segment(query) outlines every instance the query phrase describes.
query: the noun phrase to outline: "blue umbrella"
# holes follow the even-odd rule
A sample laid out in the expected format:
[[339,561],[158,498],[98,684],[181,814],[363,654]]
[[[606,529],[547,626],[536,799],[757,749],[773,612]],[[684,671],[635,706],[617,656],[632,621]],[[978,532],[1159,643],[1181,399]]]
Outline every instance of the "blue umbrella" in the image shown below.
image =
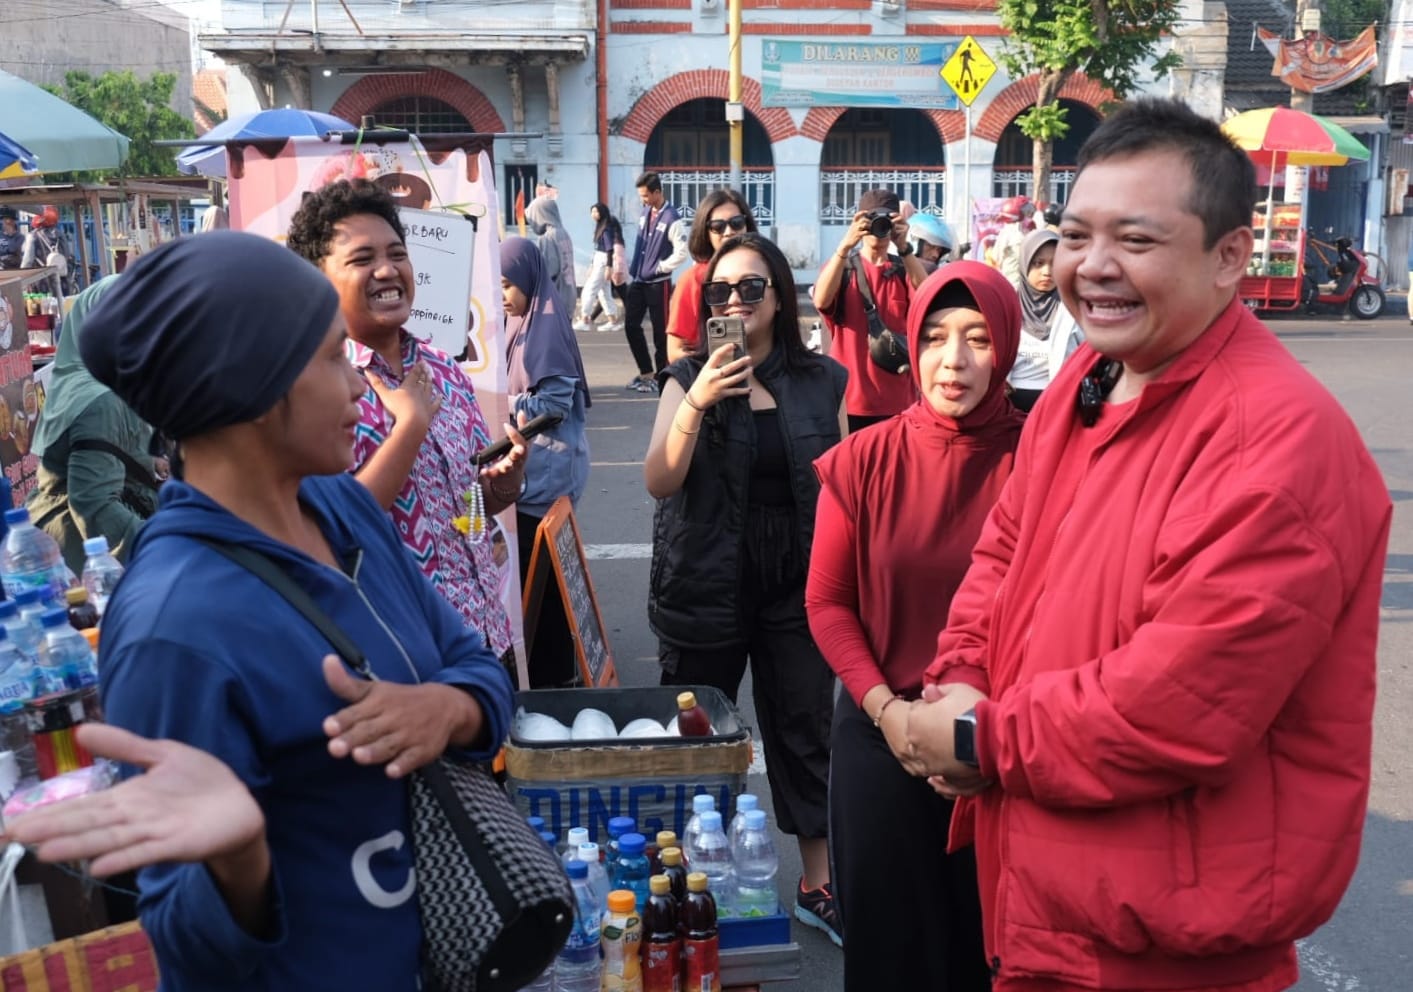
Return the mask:
[[16,141],[0,132],[0,177],[15,174],[33,173],[38,170],[37,160],[33,153]]
[[[356,126],[345,120],[326,113],[294,108],[279,108],[243,115],[223,122],[201,136],[201,141],[253,141],[301,136],[318,136],[330,131],[352,130]],[[194,175],[221,176],[226,175],[226,148],[222,145],[198,145],[189,147],[177,156],[176,163],[181,172]]]

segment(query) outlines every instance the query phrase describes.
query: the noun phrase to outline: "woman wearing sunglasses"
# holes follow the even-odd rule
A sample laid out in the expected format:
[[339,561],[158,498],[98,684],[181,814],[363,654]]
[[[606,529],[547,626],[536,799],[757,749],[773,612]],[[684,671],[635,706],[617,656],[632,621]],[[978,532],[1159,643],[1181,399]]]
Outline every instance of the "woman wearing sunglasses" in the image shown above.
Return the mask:
[[741,194],[734,190],[724,189],[711,192],[698,204],[689,238],[689,251],[696,263],[678,283],[670,302],[667,332],[668,360],[674,362],[695,350],[703,320],[704,308],[701,297],[701,287],[705,277],[708,261],[728,238],[748,232],[756,233],[757,227],[749,206]]
[[703,325],[695,351],[664,369],[660,404],[644,468],[647,489],[657,499],[648,616],[660,643],[661,683],[716,686],[734,702],[748,662],[778,826],[798,838],[804,871],[797,893],[796,916],[840,941],[830,889],[827,838],[828,740],[834,702],[834,678],[809,633],[803,599],[819,486],[811,464],[845,434],[844,391],[847,373],[836,361],[808,352],[800,335],[795,285],[781,250],[757,233],[727,239],[707,266],[701,295],[712,316],[739,318],[744,326],[744,345],[708,339]]

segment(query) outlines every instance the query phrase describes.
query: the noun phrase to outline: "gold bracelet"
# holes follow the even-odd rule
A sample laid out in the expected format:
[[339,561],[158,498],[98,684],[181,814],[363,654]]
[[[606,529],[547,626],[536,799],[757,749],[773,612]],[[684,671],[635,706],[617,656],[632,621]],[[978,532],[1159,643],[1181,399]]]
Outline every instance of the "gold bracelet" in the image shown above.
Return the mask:
[[681,427],[674,419],[672,426],[684,435],[693,436],[699,434],[700,428],[696,430],[687,430]]
[[684,393],[684,400],[690,408],[698,412],[705,412],[705,408],[698,406],[691,400],[690,393]]
[[894,695],[881,706],[872,721],[876,728],[881,728],[881,722],[888,706],[904,698],[898,695]]

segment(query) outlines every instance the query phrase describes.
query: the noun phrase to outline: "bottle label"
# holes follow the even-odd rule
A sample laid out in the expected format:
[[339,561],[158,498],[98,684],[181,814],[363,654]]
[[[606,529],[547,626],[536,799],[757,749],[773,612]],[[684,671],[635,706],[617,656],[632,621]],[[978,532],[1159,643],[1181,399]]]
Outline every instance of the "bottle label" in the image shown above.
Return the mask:
[[643,944],[642,967],[644,992],[681,992],[682,975],[681,970],[681,945],[678,940],[660,943],[647,941]]
[[683,953],[685,981],[685,992],[722,992],[719,974],[719,943],[716,935],[704,940],[687,939],[684,944]]

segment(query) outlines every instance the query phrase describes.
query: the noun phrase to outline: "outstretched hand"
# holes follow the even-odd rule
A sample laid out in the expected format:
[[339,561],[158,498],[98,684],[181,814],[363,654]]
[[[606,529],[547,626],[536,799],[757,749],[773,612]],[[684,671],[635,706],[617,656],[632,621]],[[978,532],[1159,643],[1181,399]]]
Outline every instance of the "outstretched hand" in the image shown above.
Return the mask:
[[221,760],[204,751],[172,740],[151,740],[110,725],[86,724],[77,729],[78,740],[90,753],[140,767],[145,772],[99,793],[55,803],[13,819],[1,839],[36,847],[39,858],[47,862],[92,859],[90,874],[102,877],[162,862],[200,862],[264,846],[264,814],[247,788]]

